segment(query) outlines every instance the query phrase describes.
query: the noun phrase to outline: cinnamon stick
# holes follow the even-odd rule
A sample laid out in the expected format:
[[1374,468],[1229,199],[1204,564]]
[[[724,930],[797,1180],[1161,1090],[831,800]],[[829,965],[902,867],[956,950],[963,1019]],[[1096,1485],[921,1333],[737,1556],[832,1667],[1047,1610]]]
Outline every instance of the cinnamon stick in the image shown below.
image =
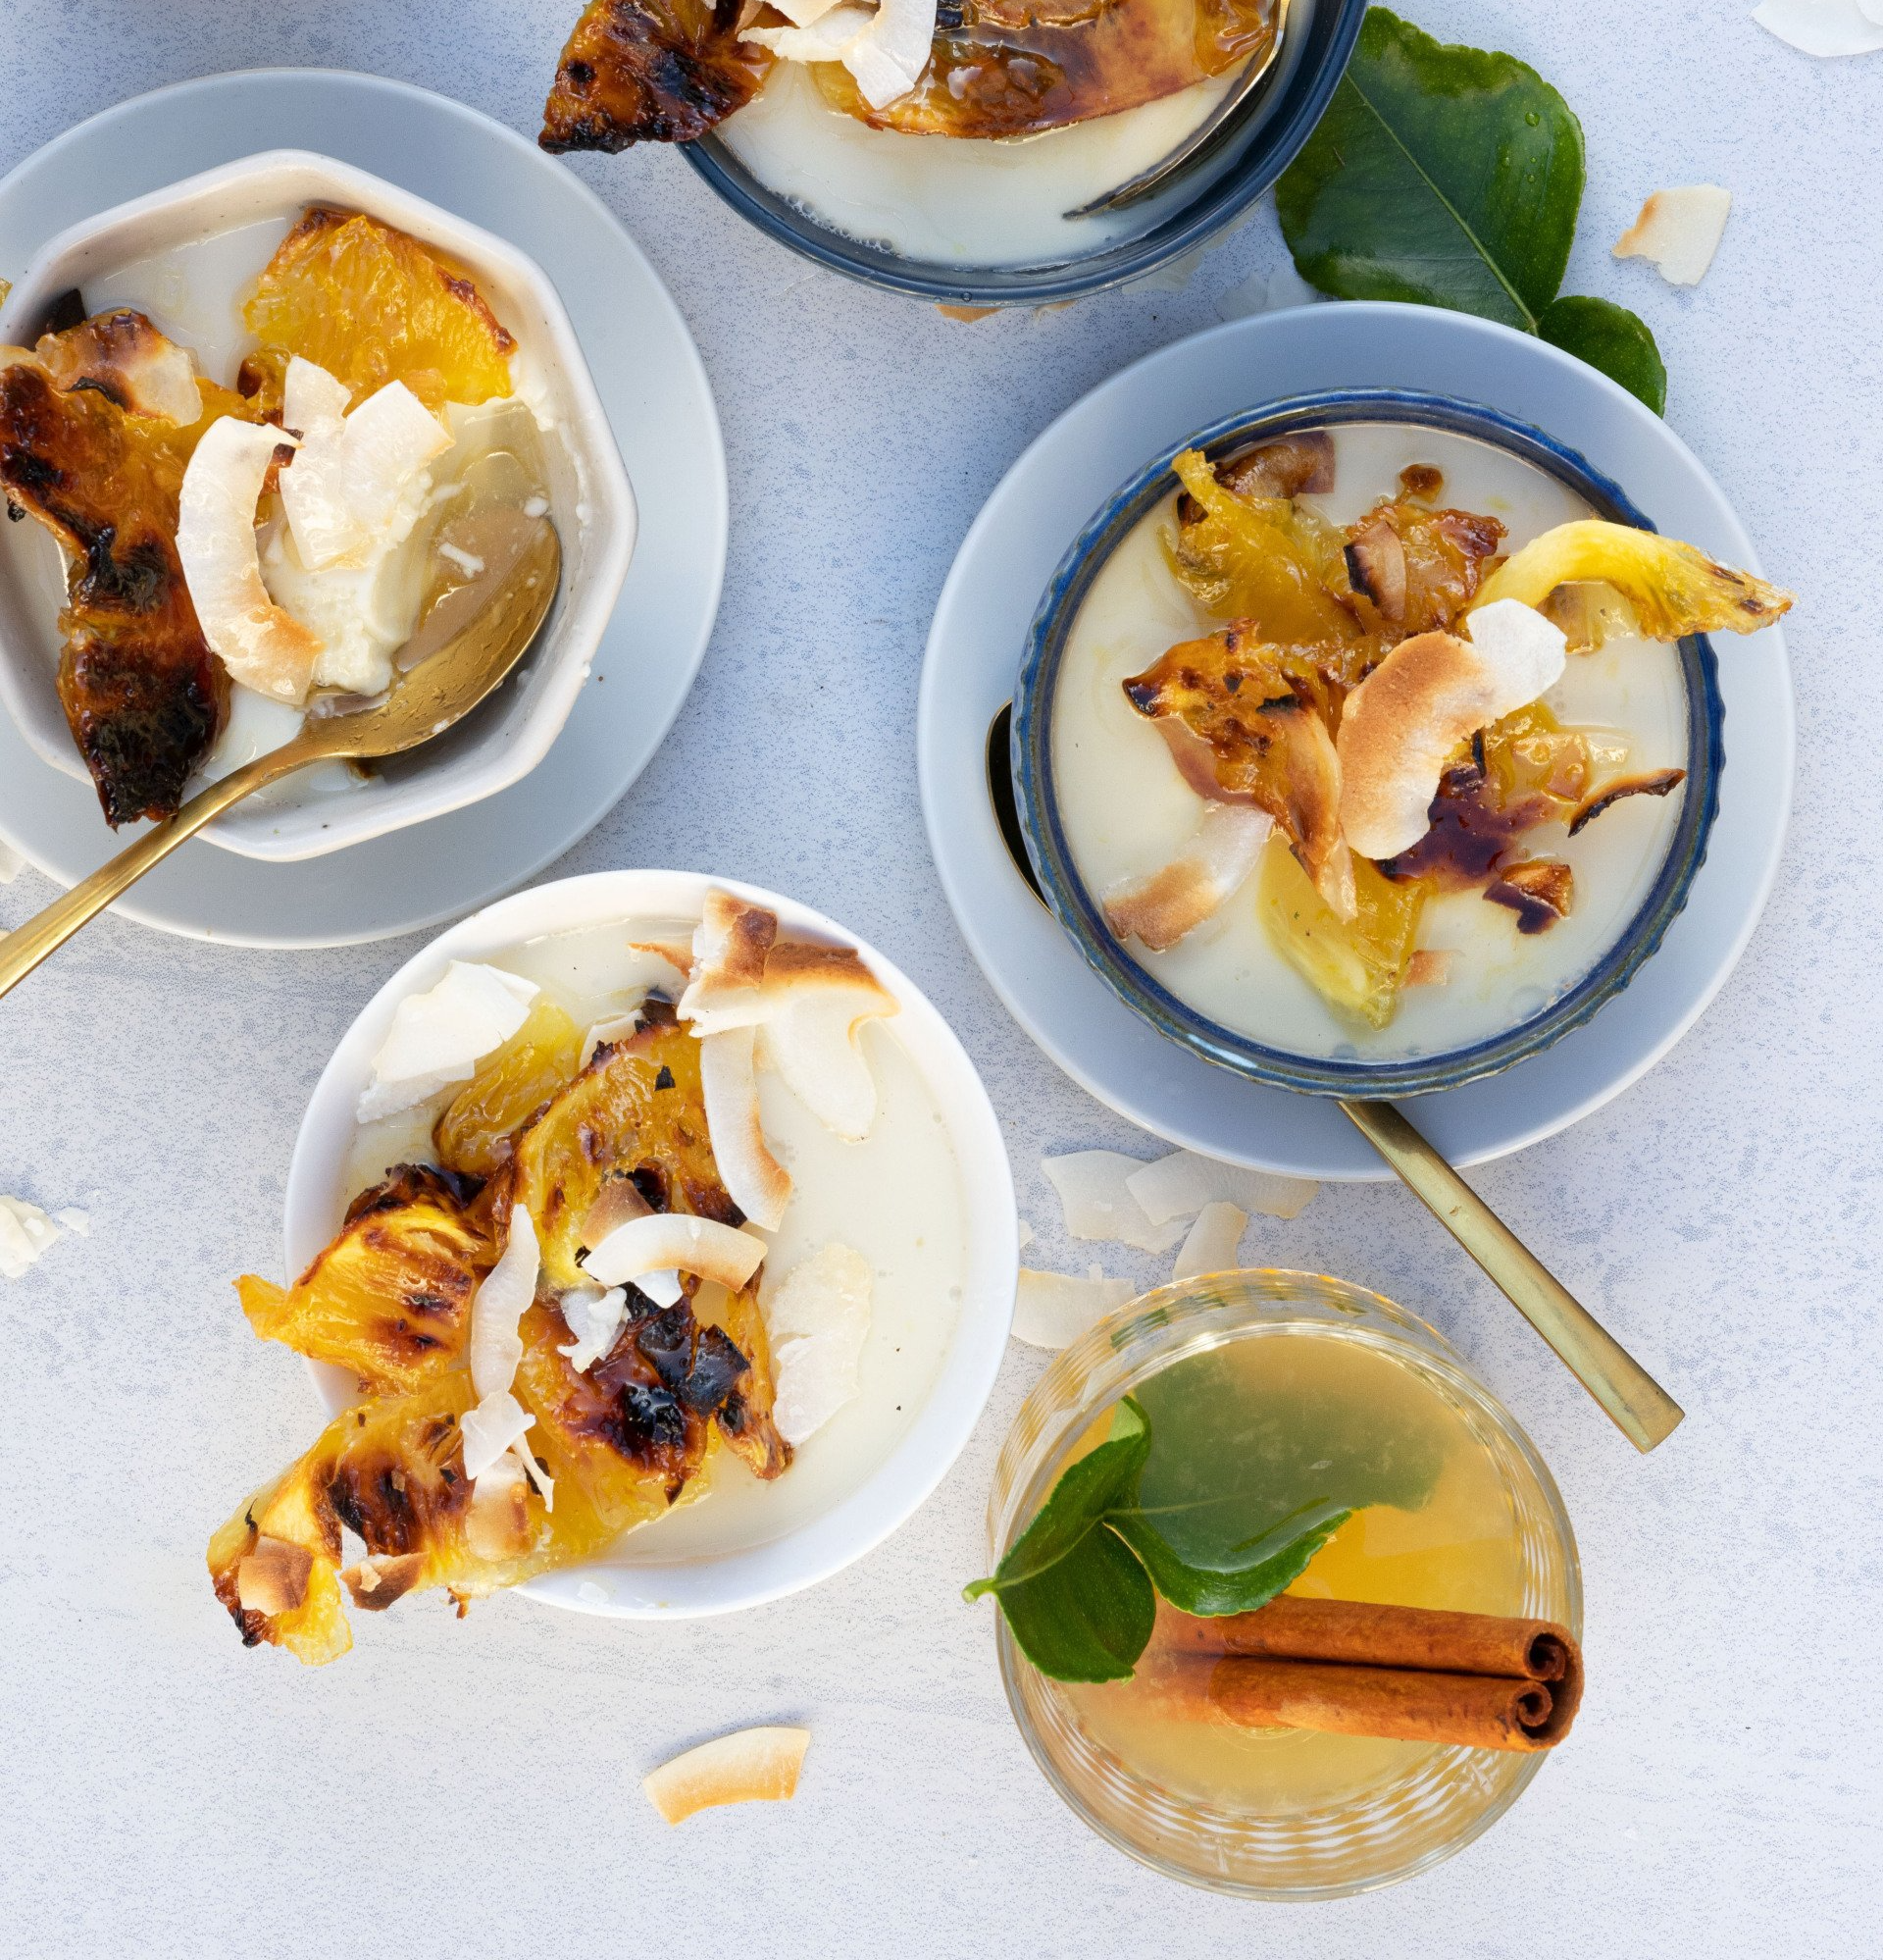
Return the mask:
[[1278,1727],[1507,1751],[1534,1751],[1553,1746],[1573,1719],[1573,1705],[1556,1700],[1552,1684],[1534,1679],[1281,1660],[1232,1658],[1219,1661],[1209,1673],[1207,1695],[1213,1705],[1241,1727]]

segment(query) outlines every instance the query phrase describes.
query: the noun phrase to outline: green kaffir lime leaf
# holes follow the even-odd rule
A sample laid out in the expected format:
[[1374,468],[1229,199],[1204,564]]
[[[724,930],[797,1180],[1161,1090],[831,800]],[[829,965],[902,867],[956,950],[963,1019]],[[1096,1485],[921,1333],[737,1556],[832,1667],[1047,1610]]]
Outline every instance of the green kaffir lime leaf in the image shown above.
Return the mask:
[[1538,332],[1542,337],[1607,375],[1658,414],[1665,412],[1666,371],[1651,331],[1634,312],[1600,297],[1566,296],[1556,299],[1540,317]]

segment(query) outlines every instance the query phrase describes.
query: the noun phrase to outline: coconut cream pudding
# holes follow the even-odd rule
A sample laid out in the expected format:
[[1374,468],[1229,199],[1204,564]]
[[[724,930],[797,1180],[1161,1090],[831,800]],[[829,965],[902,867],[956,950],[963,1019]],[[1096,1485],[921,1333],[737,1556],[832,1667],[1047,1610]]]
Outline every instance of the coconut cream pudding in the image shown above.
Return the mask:
[[772,912],[713,891],[698,921],[640,919],[548,936],[483,962],[452,962],[434,986],[400,1003],[360,1098],[338,1235],[289,1288],[246,1276],[238,1290],[254,1330],[342,1371],[349,1403],[297,1463],[240,1507],[209,1548],[215,1586],[249,1644],[267,1640],[318,1664],[351,1644],[341,1599],[378,1611],[413,1589],[444,1585],[461,1601],[561,1567],[705,1560],[771,1542],[831,1510],[882,1466],[913,1423],[943,1362],[967,1276],[964,1188],[932,1089],[896,1035],[897,1002],[853,948],[791,937]]
[[1000,267],[1062,263],[1148,230],[1196,183],[1121,211],[1075,214],[1161,161],[1210,119],[1247,70],[1277,61],[1285,21],[1298,26],[1313,0],[1056,0],[1044,7],[992,0],[786,0],[714,11],[664,0],[595,0],[565,49],[540,140],[548,149],[620,148],[638,141],[692,140],[712,129],[758,181],[827,228],[913,260],[947,266]]
[[[189,791],[292,737],[305,715],[382,693],[427,646],[426,622],[458,619],[503,575],[549,513],[555,440],[531,359],[465,274],[419,240],[361,213],[315,205],[120,268],[58,302],[31,348],[0,348],[0,489],[14,517],[34,516],[50,537],[35,570],[61,636],[57,688],[110,824],[171,815]],[[363,778],[339,763],[300,773],[277,799],[357,787]]]
[[1675,640],[1692,632],[1753,632],[1787,609],[1790,597],[1679,542],[1597,519],[1573,490],[1507,450],[1466,436],[1380,421],[1295,435],[1215,462],[1194,449],[1177,458],[1172,493],[1131,531],[1092,581],[1066,640],[1050,704],[1051,793],[1077,873],[1132,960],[1204,1019],[1276,1051],[1323,1059],[1394,1060],[1458,1052],[1528,1021],[1576,985],[1627,932],[1664,864],[1684,791],[1689,706]]

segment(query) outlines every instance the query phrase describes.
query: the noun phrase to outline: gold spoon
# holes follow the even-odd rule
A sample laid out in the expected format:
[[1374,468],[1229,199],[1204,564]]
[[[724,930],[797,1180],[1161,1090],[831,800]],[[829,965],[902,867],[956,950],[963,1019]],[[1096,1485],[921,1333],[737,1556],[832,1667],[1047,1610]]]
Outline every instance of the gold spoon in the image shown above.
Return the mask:
[[[1397,1107],[1383,1101],[1339,1099],[1339,1107],[1406,1185],[1518,1309],[1634,1446],[1645,1454],[1664,1440],[1683,1419],[1684,1411],[1541,1263]],[[1013,862],[1043,904],[1045,901],[1024,847],[1009,762],[1011,704],[991,723],[988,747],[989,789],[998,825]]]
[[218,814],[268,784],[319,760],[388,757],[417,748],[456,723],[506,677],[533,641],[556,593],[560,568],[560,543],[551,524],[534,523],[507,568],[450,593],[435,606],[405,652],[419,655],[382,698],[347,713],[310,714],[297,737],[215,782],[16,931],[0,937],[0,996],[5,994],[133,883]]
[[1290,0],[1279,0],[1273,40],[1264,56],[1252,58],[1215,108],[1180,144],[1156,163],[1098,197],[1062,214],[1068,221],[1127,207],[1153,195],[1182,171],[1193,165],[1223,136],[1229,124],[1271,70],[1283,47]]

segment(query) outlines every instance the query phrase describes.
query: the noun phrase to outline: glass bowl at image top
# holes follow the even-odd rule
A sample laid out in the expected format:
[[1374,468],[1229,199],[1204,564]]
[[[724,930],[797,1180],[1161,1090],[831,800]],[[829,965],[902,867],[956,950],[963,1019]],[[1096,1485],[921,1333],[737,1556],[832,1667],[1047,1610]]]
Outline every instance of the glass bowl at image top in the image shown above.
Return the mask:
[[1052,741],[1054,698],[1071,633],[1092,584],[1117,547],[1174,488],[1173,461],[1185,449],[1201,449],[1212,462],[1246,447],[1301,432],[1354,423],[1400,423],[1477,438],[1531,464],[1580,496],[1600,518],[1650,532],[1656,529],[1617,485],[1541,431],[1487,407],[1450,397],[1382,387],[1300,396],[1227,418],[1164,452],[1110,497],[1067,552],[1041,601],[1023,656],[1014,696],[1011,757],[1020,826],[1044,901],[1094,969],[1124,1003],[1166,1036],[1205,1059],[1255,1081],[1313,1094],[1351,1098],[1411,1096],[1453,1088],[1511,1067],[1580,1026],[1629,984],[1685,905],[1717,812],[1724,758],[1723,719],[1714,652],[1706,636],[1687,636],[1677,644],[1686,703],[1686,780],[1681,808],[1658,875],[1623,932],[1584,976],[1528,1019],[1469,1046],[1399,1060],[1310,1057],[1267,1045],[1207,1018],[1168,990],[1119,943],[1078,871],[1058,809]]
[[[686,159],[729,205],[770,237],[821,265],[872,284],[939,303],[986,307],[1036,305],[1068,300],[1143,278],[1207,244],[1242,219],[1294,159],[1321,119],[1344,74],[1366,11],[1366,0],[1292,0],[1281,55],[1267,78],[1236,109],[1179,183],[1145,200],[1145,227],[1083,256],[1043,264],[979,267],[926,262],[844,233],[764,183],[713,134],[678,145]],[[949,143],[990,139],[938,136],[907,139]]]
[[[1113,1315],[1055,1359],[1025,1401],[997,1459],[988,1515],[991,1570],[1038,1512],[1079,1442],[1113,1405],[1173,1366],[1240,1342],[1307,1335],[1350,1344],[1400,1366],[1460,1423],[1509,1500],[1521,1577],[1521,1616],[1551,1620],[1582,1637],[1582,1588],[1575,1537],[1554,1481],[1524,1431],[1434,1327],[1381,1296],[1329,1276],[1262,1269],[1214,1274],[1155,1290]],[[1199,1801],[1143,1771],[1094,1734],[1066,1687],[1042,1676],[1020,1653],[1002,1618],[996,1635],[1002,1681],[1020,1732],[1049,1783],[1078,1816],[1114,1845],[1161,1873],[1212,1890],[1277,1901],[1327,1899],[1395,1883],[1424,1872],[1473,1841],[1508,1810],[1541,1770],[1546,1754],[1400,1744],[1395,1768],[1371,1786],[1303,1808],[1236,1808]]]

